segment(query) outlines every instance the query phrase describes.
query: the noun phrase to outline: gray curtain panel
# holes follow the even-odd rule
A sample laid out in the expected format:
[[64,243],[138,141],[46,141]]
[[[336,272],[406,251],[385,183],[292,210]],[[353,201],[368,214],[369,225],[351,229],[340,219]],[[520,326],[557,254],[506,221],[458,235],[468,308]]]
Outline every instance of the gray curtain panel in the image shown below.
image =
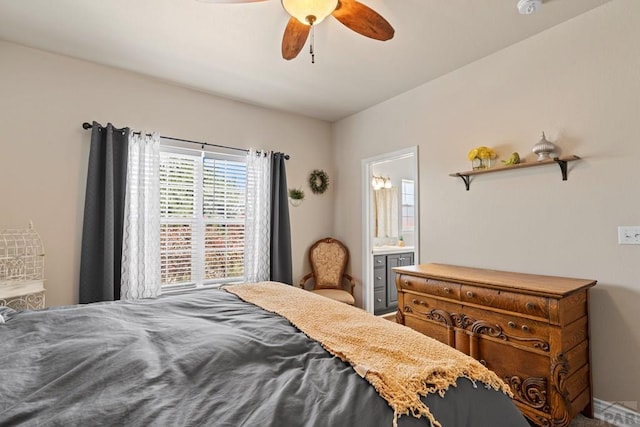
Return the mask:
[[271,203],[271,225],[270,280],[289,284],[293,284],[292,273],[291,238],[287,183],[286,179],[285,154],[281,153],[272,153]]
[[109,122],[105,128],[97,122],[93,122],[85,199],[79,291],[79,303],[116,300],[120,299],[121,262],[128,146],[129,128],[117,129]]

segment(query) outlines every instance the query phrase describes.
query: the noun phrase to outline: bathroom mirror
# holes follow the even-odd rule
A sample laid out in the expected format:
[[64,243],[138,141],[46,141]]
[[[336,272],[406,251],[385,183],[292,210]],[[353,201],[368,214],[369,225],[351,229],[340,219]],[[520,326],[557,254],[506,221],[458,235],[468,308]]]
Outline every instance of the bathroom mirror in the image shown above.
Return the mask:
[[[382,260],[392,260],[386,257],[395,254],[409,254],[411,264],[419,259],[418,171],[418,150],[416,146],[362,160],[363,228],[363,304],[366,311],[378,313],[386,307],[380,299],[388,299],[387,311],[393,311],[393,297],[395,289],[393,278],[392,266],[384,262],[386,270],[383,278],[379,266],[374,265],[374,259],[380,264]],[[378,295],[381,291],[382,281],[386,288],[383,295]]]

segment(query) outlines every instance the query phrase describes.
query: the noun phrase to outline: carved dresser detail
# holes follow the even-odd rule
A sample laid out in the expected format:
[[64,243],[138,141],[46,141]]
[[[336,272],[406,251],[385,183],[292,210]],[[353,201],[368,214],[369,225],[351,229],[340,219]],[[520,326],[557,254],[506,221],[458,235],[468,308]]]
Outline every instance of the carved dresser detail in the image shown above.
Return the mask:
[[395,268],[398,299],[397,321],[453,347],[475,358],[498,374],[512,388],[515,403],[527,418],[538,426],[568,426],[575,415],[582,411],[587,417],[593,417],[588,320],[589,288],[595,285],[597,281],[497,271],[440,264],[421,265]]

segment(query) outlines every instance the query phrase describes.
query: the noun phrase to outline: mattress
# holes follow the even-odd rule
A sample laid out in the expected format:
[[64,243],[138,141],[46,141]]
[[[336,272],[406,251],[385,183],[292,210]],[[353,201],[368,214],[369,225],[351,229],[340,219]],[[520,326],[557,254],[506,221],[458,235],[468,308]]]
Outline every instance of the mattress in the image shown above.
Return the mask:
[[[0,425],[49,426],[325,426],[393,426],[393,411],[370,384],[356,373],[350,365],[331,355],[318,343],[297,329],[285,318],[262,309],[220,289],[209,289],[140,300],[99,303],[19,312],[0,306]],[[461,377],[443,398],[437,395],[422,397],[443,427],[480,426],[528,427],[527,422],[507,395]],[[398,419],[398,426],[430,426],[429,420],[405,415]]]

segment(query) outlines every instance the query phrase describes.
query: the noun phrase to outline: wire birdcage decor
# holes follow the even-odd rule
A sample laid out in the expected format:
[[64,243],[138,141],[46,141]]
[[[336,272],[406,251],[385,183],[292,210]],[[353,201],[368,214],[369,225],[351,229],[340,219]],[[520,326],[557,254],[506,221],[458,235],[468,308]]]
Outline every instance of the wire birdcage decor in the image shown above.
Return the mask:
[[41,238],[31,223],[28,228],[18,229],[6,229],[0,232],[0,285],[29,281],[44,280],[44,249]]

